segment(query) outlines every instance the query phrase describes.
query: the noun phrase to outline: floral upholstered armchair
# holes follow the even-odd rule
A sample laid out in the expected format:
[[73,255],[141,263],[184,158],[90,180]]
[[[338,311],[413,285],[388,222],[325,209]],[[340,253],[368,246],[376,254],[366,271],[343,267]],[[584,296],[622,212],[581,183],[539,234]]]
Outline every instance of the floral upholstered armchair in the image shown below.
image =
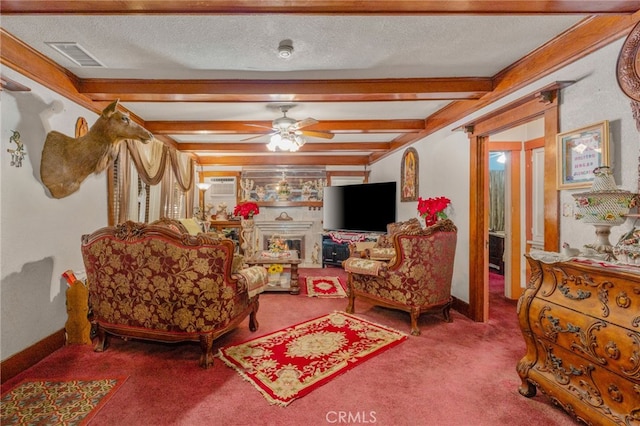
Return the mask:
[[446,219],[426,228],[411,226],[406,226],[390,236],[393,242],[394,256],[389,261],[377,260],[355,256],[344,261],[343,266],[348,274],[348,287],[349,299],[346,310],[349,314],[354,312],[355,297],[357,297],[376,305],[402,310],[410,313],[412,335],[419,335],[418,318],[423,313],[431,311],[442,311],[445,321],[451,322],[450,309],[452,300],[451,289],[454,259],[457,240],[457,229],[451,220]]
[[395,249],[393,243],[393,239],[394,235],[402,233],[409,233],[423,229],[420,222],[417,218],[413,218],[406,221],[387,224],[387,233],[379,236],[376,241],[353,242],[349,244],[350,257],[358,257],[381,261],[391,261],[395,256]]
[[267,274],[263,267],[238,268],[237,272],[232,272],[234,247],[233,241],[202,233],[194,236],[161,224],[150,225],[130,221],[113,227],[105,227],[82,237],[81,250],[86,270],[89,290],[89,300],[97,330],[98,340],[94,351],[101,352],[107,348],[109,335],[165,342],[195,341],[200,343],[201,350],[200,365],[207,369],[213,362],[212,346],[214,339],[231,330],[249,315],[249,329],[254,331],[258,328],[257,315],[259,294],[266,288]]

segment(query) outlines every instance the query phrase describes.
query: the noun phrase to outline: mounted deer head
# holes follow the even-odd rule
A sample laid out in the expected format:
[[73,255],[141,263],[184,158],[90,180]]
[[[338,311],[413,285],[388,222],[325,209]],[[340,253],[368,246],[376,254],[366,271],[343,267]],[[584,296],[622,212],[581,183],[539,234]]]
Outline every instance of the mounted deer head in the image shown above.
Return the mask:
[[117,111],[118,99],[104,109],[101,115],[85,135],[78,138],[73,138],[56,131],[50,131],[47,135],[43,149],[40,170],[42,181],[54,198],[63,198],[77,191],[88,175],[92,173],[99,173],[106,169],[116,157],[119,143],[126,139],[132,139],[147,143],[154,136],[142,127],[130,120],[129,114]]

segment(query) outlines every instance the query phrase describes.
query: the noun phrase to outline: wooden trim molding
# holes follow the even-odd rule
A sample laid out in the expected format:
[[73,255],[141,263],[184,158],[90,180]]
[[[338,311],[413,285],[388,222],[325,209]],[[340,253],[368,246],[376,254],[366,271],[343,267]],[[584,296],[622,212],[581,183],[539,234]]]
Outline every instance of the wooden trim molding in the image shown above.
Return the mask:
[[165,13],[184,14],[234,14],[243,13],[262,14],[266,13],[291,14],[340,14],[344,15],[393,14],[512,14],[610,14],[633,13],[640,7],[638,0],[614,1],[591,0],[573,1],[517,1],[513,0],[471,1],[432,0],[413,1],[409,0],[379,1],[368,2],[365,9],[362,2],[353,0],[329,1],[313,1],[291,0],[284,2],[280,0],[246,0],[242,1],[224,0],[203,0],[199,1],[187,0],[160,1],[156,0],[139,0],[128,6],[120,2],[112,2],[101,0],[67,1],[35,0],[3,0],[3,14],[47,14],[64,13],[87,14],[131,14],[150,13],[161,14]]
[[488,279],[488,158],[489,144],[487,140],[489,135],[508,129],[540,117],[544,117],[545,139],[545,181],[544,185],[545,195],[545,250],[558,251],[559,243],[559,195],[555,188],[556,162],[555,137],[558,131],[558,92],[562,85],[556,85],[551,96],[538,96],[534,93],[510,104],[513,108],[501,108],[499,112],[489,114],[462,126],[469,131],[471,164],[470,165],[470,219],[469,288],[469,299],[471,319],[483,322],[488,320],[488,292],[486,286]]
[[472,320],[480,322],[487,321],[489,312],[488,293],[485,288],[485,284],[488,280],[489,273],[488,268],[488,207],[489,201],[488,180],[489,176],[488,159],[488,137],[474,135],[470,136],[470,175],[469,246],[469,313]]
[[461,300],[453,296],[452,304],[451,307],[452,309],[469,318],[471,317],[470,308],[468,303]]
[[0,363],[0,372],[1,384],[8,380],[37,363],[65,345],[65,330],[61,329],[53,334],[5,360]]

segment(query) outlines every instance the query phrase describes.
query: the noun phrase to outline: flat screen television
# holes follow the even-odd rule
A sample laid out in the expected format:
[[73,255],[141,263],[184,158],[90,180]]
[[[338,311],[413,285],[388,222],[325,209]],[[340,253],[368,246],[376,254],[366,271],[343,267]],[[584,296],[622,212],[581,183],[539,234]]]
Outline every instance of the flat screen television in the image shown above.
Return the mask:
[[325,187],[323,195],[323,229],[328,230],[338,230],[360,232],[386,232],[387,224],[396,222],[396,182],[382,182],[380,183],[372,183]]

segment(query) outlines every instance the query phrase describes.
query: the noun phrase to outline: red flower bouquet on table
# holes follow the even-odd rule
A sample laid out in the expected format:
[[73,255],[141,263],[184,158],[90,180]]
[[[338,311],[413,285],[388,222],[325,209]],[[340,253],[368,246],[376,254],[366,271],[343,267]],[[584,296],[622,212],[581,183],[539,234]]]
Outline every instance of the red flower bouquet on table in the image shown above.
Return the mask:
[[251,218],[259,213],[259,208],[258,204],[254,202],[246,201],[247,202],[242,202],[235,206],[233,213],[234,216],[240,216],[245,219]]
[[445,197],[437,197],[425,199],[418,197],[418,211],[421,217],[425,219],[426,226],[434,225],[438,220],[448,218],[444,210],[451,204],[451,200]]

